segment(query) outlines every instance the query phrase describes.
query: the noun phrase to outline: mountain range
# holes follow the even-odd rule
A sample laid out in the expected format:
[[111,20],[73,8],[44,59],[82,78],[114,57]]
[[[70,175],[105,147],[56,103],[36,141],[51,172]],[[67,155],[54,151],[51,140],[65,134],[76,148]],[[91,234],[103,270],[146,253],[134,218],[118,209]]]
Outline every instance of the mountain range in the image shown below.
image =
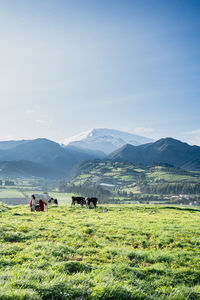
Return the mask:
[[138,146],[134,146],[128,144],[115,151],[108,156],[109,159],[119,161],[129,161],[136,164],[142,164],[146,165],[151,164],[154,162],[161,163],[167,163],[175,166],[185,168],[183,167],[187,167],[187,170],[192,161],[193,163],[193,167],[197,168],[197,163],[199,166],[200,150],[200,146],[191,146],[178,140],[171,138],[163,138],[153,143],[150,143]]
[[[68,179],[72,176],[74,167],[83,161],[96,159],[118,161],[131,162],[137,165],[139,164],[148,165],[154,162],[161,163],[166,163],[187,170],[200,170],[200,146],[192,146],[172,138],[163,138],[155,142],[151,140],[147,139],[147,143],[140,145],[127,144],[125,140],[134,141],[129,134],[119,132],[124,138],[120,140],[118,130],[115,137],[115,131],[107,129],[98,129],[90,131],[91,139],[88,135],[78,142],[74,140],[65,145],[43,138],[33,140],[7,141],[0,142],[0,176],[15,176],[30,177],[32,176],[50,178],[51,179],[64,178]],[[112,138],[108,139],[108,134],[103,140],[103,132],[107,134],[112,133]],[[116,150],[110,153],[111,148],[115,148],[120,144],[124,144]],[[95,145],[93,150],[90,143],[93,139]],[[143,142],[143,137],[141,137],[140,142]],[[97,148],[98,144],[102,147]],[[78,143],[84,144],[84,147]],[[85,148],[87,144],[89,148]],[[138,138],[137,143],[140,143]],[[107,156],[105,152],[109,153]]]
[[[57,143],[47,139],[39,138],[39,139],[23,141],[18,141],[17,143],[5,142],[0,142],[0,163],[4,162],[4,175],[5,173],[9,174],[8,169],[12,176],[11,167],[13,164],[13,172],[17,173],[16,172],[16,163],[23,160],[23,170],[26,174],[27,167],[26,169],[25,164],[29,164],[29,162],[32,162],[31,168],[33,173],[41,174],[41,177],[55,178],[60,177],[68,177],[71,170],[74,166],[81,161],[87,160],[95,158],[103,158],[105,155],[86,150],[82,151],[77,148],[71,146],[69,147],[63,147]],[[39,173],[39,165],[41,170],[42,166],[44,168],[43,172]],[[19,177],[23,172],[19,168]],[[3,149],[1,147],[3,144]]]

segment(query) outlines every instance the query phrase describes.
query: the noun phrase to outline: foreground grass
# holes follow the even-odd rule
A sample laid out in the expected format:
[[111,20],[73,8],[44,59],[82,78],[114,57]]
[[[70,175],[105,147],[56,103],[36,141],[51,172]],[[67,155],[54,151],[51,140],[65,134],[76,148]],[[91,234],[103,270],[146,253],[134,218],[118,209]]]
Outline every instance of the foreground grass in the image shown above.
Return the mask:
[[200,263],[199,259],[200,251],[200,212],[189,209],[182,209],[153,206],[108,206],[96,209],[61,207],[51,207],[48,212],[30,213],[28,207],[17,207],[11,208],[0,206],[1,223],[0,228],[0,299],[130,299],[200,299]]

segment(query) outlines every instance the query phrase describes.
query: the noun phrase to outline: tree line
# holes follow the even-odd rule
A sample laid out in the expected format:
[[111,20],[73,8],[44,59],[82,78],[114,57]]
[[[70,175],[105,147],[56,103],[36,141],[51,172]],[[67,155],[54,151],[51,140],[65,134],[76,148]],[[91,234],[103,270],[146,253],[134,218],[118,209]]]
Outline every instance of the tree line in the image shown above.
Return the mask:
[[167,195],[174,194],[172,195],[187,194],[200,194],[200,183],[163,183],[161,184],[151,184],[153,185],[144,184],[140,185],[140,189],[142,193],[151,194],[163,194]]

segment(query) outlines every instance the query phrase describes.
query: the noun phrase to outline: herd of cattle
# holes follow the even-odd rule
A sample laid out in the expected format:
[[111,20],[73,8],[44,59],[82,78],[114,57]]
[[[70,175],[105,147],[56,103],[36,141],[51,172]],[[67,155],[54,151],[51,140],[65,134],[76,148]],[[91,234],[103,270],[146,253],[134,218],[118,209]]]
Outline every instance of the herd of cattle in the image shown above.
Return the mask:
[[[53,198],[48,195],[48,193],[44,193],[42,194],[33,194],[31,197],[30,203],[30,207],[31,211],[44,211],[46,207],[47,212],[48,211],[48,207],[50,204],[54,204],[58,205],[58,200]],[[88,208],[92,207],[90,206],[93,205],[95,209],[97,204],[98,199],[95,197],[90,197],[92,198],[86,197],[87,198],[81,197],[76,197],[72,196],[72,201],[71,206],[75,206],[75,204],[80,204],[81,206],[85,206]]]
[[98,199],[95,197],[90,197],[92,198],[86,197],[88,198],[80,197],[76,197],[72,196],[72,201],[71,206],[75,205],[76,203],[82,205],[80,206],[84,206],[84,205],[89,208],[91,205],[92,203],[95,208],[96,208],[97,203]]

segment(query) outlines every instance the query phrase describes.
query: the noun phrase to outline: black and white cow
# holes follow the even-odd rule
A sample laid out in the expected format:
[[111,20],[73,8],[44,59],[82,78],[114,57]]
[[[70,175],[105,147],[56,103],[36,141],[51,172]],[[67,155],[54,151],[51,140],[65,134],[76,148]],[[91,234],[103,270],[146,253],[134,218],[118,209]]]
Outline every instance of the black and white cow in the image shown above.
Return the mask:
[[71,206],[75,205],[73,206],[75,206],[76,203],[81,205],[82,206],[86,204],[85,198],[83,197],[78,197],[80,196],[76,197],[72,196],[72,201]]
[[44,207],[46,207],[47,212],[48,210],[48,206],[53,203],[57,205],[58,207],[58,203],[57,199],[55,199],[49,196],[48,193],[44,193],[42,194],[33,194],[31,197],[30,205],[31,209],[31,211],[33,211],[37,210],[38,206],[42,209],[39,210],[44,210]]
[[98,200],[96,197],[90,197],[92,198],[88,197],[84,200],[86,201],[86,206],[89,208],[92,203],[95,208],[96,208],[96,207]]

